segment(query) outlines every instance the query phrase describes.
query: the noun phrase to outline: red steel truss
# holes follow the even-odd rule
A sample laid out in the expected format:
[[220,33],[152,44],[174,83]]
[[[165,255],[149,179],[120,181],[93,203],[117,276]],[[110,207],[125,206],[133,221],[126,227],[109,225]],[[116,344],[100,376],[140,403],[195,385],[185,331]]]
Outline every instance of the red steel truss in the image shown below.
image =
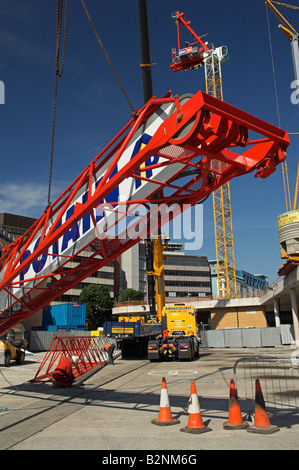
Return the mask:
[[[165,223],[159,215],[160,207],[176,206],[170,216],[170,220],[184,210],[185,205],[193,205],[202,201],[217,188],[233,178],[255,171],[255,177],[266,178],[275,171],[275,167],[285,160],[289,139],[286,132],[230,105],[200,91],[188,99],[180,99],[176,96],[172,97],[170,91],[162,100],[154,97],[137,113],[123,129],[44,213],[25,234],[6,248],[0,260],[0,335],[18,324],[101,268]],[[119,230],[118,235],[110,234],[113,227]],[[126,220],[126,229],[120,228]],[[143,211],[136,212],[141,206]]]
[[73,336],[54,336],[50,346],[34,378],[29,382],[33,383],[42,382],[47,382],[53,380],[53,374],[60,360],[67,358],[71,360],[72,356],[78,356],[78,361],[76,364],[72,363],[72,369],[75,379],[80,376],[91,370],[98,365],[105,364],[106,360],[103,353],[101,352],[97,338],[93,337]]
[[[174,47],[172,50],[172,63],[170,66],[173,71],[177,71],[195,68],[202,66],[204,59],[204,53],[209,51],[209,47],[203,42],[201,37],[192,29],[190,25],[191,21],[187,21],[184,17],[184,13],[178,11],[173,14],[177,27],[178,52]],[[181,22],[193,37],[194,41],[182,48],[181,32],[180,28]]]

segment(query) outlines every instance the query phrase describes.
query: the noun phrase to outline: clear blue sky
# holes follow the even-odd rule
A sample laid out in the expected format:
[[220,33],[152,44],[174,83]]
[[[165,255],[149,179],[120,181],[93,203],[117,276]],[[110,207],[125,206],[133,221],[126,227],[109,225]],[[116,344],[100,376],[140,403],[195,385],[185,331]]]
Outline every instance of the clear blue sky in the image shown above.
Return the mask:
[[[55,67],[56,33],[56,2],[52,0],[0,0],[0,78],[5,84],[5,105],[0,106],[1,119],[0,174],[0,211],[39,218],[47,204]],[[170,69],[171,48],[176,46],[176,28],[170,14],[177,10],[183,11],[195,31],[200,34],[209,33],[207,40],[216,46],[227,45],[230,51],[230,60],[222,66],[224,100],[275,125],[278,121],[265,5],[263,0],[212,0],[208,2],[196,0],[148,0],[152,58],[154,95],[161,97],[170,89],[176,95],[205,89],[203,70],[173,73]],[[64,75],[59,84],[53,175],[53,201],[129,120],[131,111],[118,86],[90,27],[79,0],[71,0],[69,7],[67,45]],[[254,273],[264,273],[271,283],[276,278],[281,261],[279,254],[276,219],[285,209],[281,167],[267,180],[256,179],[251,175],[231,181],[231,195],[236,267]],[[139,108],[143,105],[137,0],[107,2],[96,0],[85,0],[96,27],[122,83],[135,107]],[[278,27],[278,20],[269,12],[281,122],[281,126],[289,132],[299,132],[299,107],[290,103],[291,83],[294,77],[290,45]],[[215,260],[215,249],[212,204],[212,197],[204,205],[204,243],[199,253]],[[292,136],[287,159],[292,196],[294,192],[298,158],[299,136]],[[279,7],[295,29],[299,30],[299,11]]]

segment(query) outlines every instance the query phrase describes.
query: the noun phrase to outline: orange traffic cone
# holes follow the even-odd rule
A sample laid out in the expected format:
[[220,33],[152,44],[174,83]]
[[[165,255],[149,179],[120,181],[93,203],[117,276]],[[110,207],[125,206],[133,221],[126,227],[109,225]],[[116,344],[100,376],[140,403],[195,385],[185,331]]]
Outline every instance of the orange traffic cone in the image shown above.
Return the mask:
[[158,418],[151,421],[152,424],[154,424],[162,426],[172,425],[180,423],[179,419],[174,419],[171,412],[168,395],[166,382],[165,378],[162,378],[162,383],[160,401],[160,408]]
[[191,395],[188,402],[187,408],[189,415],[188,425],[180,430],[180,431],[189,433],[198,434],[206,432],[211,431],[211,428],[204,426],[200,410],[199,403],[196,390],[195,382],[193,380],[191,383]]
[[257,379],[255,383],[255,414],[254,425],[250,426],[246,429],[248,432],[252,432],[266,434],[270,434],[279,431],[279,429],[277,426],[271,425],[268,417],[262,392],[259,380]]
[[237,392],[233,379],[231,379],[230,382],[230,386],[229,409],[229,419],[227,422],[223,423],[223,428],[228,430],[237,429],[244,429],[248,427],[248,422],[244,421],[243,420],[241,413],[240,408],[238,401]]

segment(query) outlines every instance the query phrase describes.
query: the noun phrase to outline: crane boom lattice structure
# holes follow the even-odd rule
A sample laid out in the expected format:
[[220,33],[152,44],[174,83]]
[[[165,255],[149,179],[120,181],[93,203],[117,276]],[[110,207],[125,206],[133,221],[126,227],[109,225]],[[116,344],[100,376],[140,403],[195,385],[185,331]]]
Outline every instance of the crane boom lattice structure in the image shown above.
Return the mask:
[[[163,98],[152,97],[132,118],[128,123],[62,194],[56,201],[46,208],[43,214],[25,234],[6,247],[0,259],[0,335],[17,325],[90,275],[116,258],[122,253],[195,204],[201,202],[210,194],[232,178],[256,171],[254,176],[264,178],[275,172],[275,167],[285,159],[289,140],[286,132],[205,93],[199,91],[181,105],[179,96],[171,96],[171,91]],[[250,132],[261,135],[260,139],[251,141]],[[214,164],[215,160],[224,163],[223,168]],[[74,266],[73,260],[81,261]]]

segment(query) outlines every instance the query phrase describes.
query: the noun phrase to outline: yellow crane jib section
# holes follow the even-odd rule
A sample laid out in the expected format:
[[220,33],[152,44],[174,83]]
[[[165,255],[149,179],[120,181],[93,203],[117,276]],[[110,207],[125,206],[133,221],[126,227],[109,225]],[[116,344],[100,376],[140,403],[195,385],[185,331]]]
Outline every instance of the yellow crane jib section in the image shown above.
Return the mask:
[[264,1],[266,4],[274,14],[280,22],[281,22],[280,27],[285,35],[290,41],[295,33],[296,36],[297,35],[299,34],[297,32],[293,27],[279,11],[274,5],[274,3],[277,4],[288,7],[296,9],[299,9],[299,7],[293,6],[290,5],[277,2],[273,2],[269,0]]

